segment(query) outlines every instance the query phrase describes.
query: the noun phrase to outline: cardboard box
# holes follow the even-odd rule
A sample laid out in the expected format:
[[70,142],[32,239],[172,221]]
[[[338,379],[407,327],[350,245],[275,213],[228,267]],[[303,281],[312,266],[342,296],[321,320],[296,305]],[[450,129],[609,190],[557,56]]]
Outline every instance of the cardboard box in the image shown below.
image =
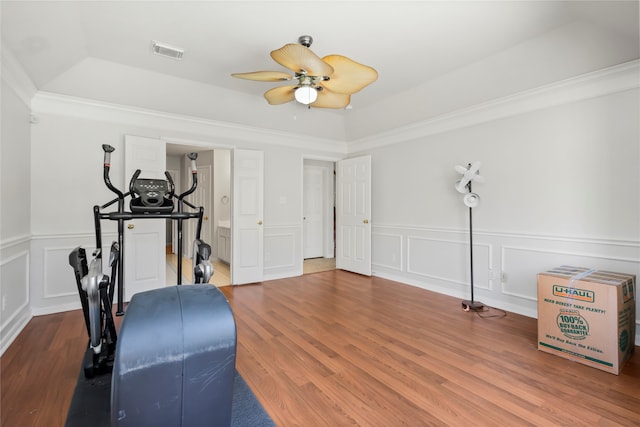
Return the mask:
[[592,270],[576,267],[562,266],[555,269],[538,274],[538,349],[553,354],[585,364],[618,375],[624,364],[633,354],[635,343],[635,275]]

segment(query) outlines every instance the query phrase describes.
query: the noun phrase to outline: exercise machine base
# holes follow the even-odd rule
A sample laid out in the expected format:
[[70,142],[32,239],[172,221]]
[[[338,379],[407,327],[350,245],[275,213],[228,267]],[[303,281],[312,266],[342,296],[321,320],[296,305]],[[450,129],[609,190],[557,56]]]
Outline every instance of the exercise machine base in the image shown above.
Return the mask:
[[114,356],[115,348],[108,349],[109,345],[104,345],[103,350],[100,355],[95,355],[93,349],[88,346],[83,357],[83,371],[86,378],[89,379],[106,374],[110,374],[113,369]]
[[462,308],[466,311],[483,311],[485,306],[484,304],[478,301],[474,301],[464,300],[466,301],[462,301]]

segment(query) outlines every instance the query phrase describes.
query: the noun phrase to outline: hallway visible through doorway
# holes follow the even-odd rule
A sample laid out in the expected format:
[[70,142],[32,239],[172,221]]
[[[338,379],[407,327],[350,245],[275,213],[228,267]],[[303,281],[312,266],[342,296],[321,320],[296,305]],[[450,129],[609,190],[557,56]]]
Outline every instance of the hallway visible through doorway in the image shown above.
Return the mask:
[[[303,274],[309,274],[331,270],[335,270],[335,258],[313,258],[304,260],[303,267]],[[228,264],[216,260],[213,261],[214,273],[209,283],[219,287],[230,285],[230,273]],[[166,271],[166,285],[172,285],[176,284],[177,274],[177,258],[175,254],[167,254]],[[190,258],[183,257],[182,274],[183,278],[181,283],[191,283],[193,274],[191,266],[192,262]]]
[[[209,283],[218,287],[230,285],[230,273],[228,264],[215,260],[213,264],[214,273]],[[166,254],[166,285],[174,285],[177,281],[177,256],[174,254]],[[183,257],[182,266],[182,283],[192,283],[193,272],[192,267],[192,262],[191,258]]]
[[335,258],[315,258],[305,259],[303,263],[303,274],[308,274],[332,270],[336,269]]

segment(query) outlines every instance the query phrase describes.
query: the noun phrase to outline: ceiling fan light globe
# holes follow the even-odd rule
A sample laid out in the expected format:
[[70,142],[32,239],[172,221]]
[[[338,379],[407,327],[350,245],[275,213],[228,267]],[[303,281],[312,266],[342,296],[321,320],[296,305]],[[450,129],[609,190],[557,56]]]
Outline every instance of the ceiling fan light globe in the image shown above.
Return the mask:
[[311,103],[315,102],[318,96],[317,90],[311,87],[307,86],[303,86],[295,90],[295,97],[296,101],[305,105],[311,104]]

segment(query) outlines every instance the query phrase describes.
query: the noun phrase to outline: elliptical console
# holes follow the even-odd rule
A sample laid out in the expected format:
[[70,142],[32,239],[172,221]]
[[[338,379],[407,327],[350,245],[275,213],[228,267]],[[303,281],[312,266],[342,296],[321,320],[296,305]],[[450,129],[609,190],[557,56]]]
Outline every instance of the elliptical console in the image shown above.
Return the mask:
[[169,213],[173,212],[174,208],[173,198],[174,194],[174,186],[173,181],[169,173],[165,171],[166,180],[138,178],[142,170],[138,169],[134,174],[130,182],[130,191],[131,197],[130,206],[131,212],[142,213]]

